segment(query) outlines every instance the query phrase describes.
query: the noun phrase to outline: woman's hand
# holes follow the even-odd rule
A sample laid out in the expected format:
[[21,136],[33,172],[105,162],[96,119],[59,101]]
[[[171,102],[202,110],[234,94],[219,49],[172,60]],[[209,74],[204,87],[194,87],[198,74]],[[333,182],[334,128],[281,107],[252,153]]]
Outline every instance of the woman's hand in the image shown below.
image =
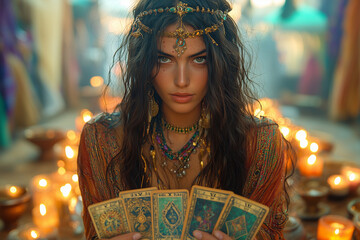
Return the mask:
[[138,240],[142,237],[140,233],[136,232],[131,232],[133,233],[129,233],[121,235],[115,237],[110,239],[111,240]]
[[206,240],[231,240],[231,238],[229,236],[222,232],[217,230],[215,231],[214,231],[213,235],[210,234],[202,231],[196,230],[193,232],[193,236],[197,239]]

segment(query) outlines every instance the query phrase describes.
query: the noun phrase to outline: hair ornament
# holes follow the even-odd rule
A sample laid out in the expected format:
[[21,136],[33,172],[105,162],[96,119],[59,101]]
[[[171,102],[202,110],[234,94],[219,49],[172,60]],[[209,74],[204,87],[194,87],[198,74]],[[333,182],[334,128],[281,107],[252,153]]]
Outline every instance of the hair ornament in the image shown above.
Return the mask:
[[[164,32],[163,36],[172,38],[176,38],[176,42],[174,46],[175,51],[178,53],[179,58],[184,52],[187,49],[185,39],[188,38],[193,38],[201,36],[205,34],[209,36],[211,40],[214,45],[218,46],[217,42],[209,34],[216,31],[222,26],[223,26],[223,22],[227,19],[227,15],[228,11],[224,12],[220,10],[216,10],[197,6],[194,8],[189,6],[185,3],[180,2],[174,7],[170,7],[155,9],[150,10],[141,12],[136,18],[133,25],[131,36],[137,38],[141,36],[142,38],[142,32],[152,34],[152,29],[141,22],[145,16],[156,14],[169,13],[177,14],[180,19],[180,23],[178,28],[173,32]],[[195,13],[210,14],[219,16],[219,22],[211,26],[207,27],[203,29],[199,29],[192,32],[188,32],[183,24],[182,20],[183,16],[190,13]]]

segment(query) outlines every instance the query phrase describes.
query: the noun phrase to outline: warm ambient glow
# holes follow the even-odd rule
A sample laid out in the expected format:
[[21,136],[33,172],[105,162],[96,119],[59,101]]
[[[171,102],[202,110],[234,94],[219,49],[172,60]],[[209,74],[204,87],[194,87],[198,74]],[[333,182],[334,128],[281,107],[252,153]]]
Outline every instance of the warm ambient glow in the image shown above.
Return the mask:
[[72,141],[74,141],[76,139],[76,135],[75,131],[71,130],[70,130],[68,131],[67,132],[67,138]]
[[75,174],[73,176],[72,174],[72,179],[74,182],[78,182],[78,176],[79,175]]
[[39,182],[39,186],[44,187],[46,187],[48,183],[46,179],[40,179]]
[[99,87],[103,85],[104,81],[104,79],[100,76],[94,76],[90,79],[90,83],[92,87]]
[[307,163],[310,165],[314,165],[316,161],[316,156],[314,155],[312,155],[308,158]]
[[281,127],[280,130],[283,135],[285,138],[289,135],[290,131],[291,130],[287,127]]
[[264,116],[265,115],[264,111],[263,111],[260,109],[256,109],[254,112],[254,116],[259,117]]
[[64,197],[68,197],[70,193],[72,188],[71,186],[72,185],[68,183],[66,184],[60,188],[60,190],[62,194]]
[[303,150],[304,149],[308,146],[308,141],[305,139],[301,139],[300,142],[300,146]]
[[81,111],[81,115],[84,122],[88,122],[93,116],[92,112],[88,111],[90,110],[85,109]]
[[63,167],[64,169],[65,165],[65,162],[63,160],[59,160],[58,162],[57,160],[57,166],[59,167]]
[[66,157],[70,159],[74,157],[74,155],[75,155],[73,150],[70,146],[66,146],[65,149]]
[[36,232],[38,231],[32,230],[31,230],[30,234],[33,239],[37,239],[39,236],[40,235]]
[[43,217],[46,213],[46,206],[44,204],[40,204],[40,213]]
[[297,132],[295,136],[298,141],[301,141],[302,139],[306,139],[307,136],[307,132],[304,130],[301,130],[297,131]]
[[316,152],[318,151],[319,147],[317,143],[311,143],[310,147],[310,151],[315,153]]
[[61,167],[59,167],[57,173],[58,171],[59,175],[64,175],[66,172],[65,168]]

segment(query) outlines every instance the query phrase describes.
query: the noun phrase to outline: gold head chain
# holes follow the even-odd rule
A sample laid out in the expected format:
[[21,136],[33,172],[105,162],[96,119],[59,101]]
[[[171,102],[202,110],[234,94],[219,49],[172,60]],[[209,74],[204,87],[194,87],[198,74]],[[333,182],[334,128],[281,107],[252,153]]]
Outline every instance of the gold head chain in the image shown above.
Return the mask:
[[[188,38],[193,38],[201,36],[205,34],[208,35],[214,45],[218,46],[214,39],[209,34],[216,31],[223,25],[224,20],[226,20],[228,11],[223,12],[222,10],[207,9],[198,6],[194,8],[190,7],[185,3],[180,2],[174,7],[170,7],[154,9],[146,11],[141,12],[136,18],[133,25],[133,31],[131,34],[134,38],[142,37],[141,31],[150,34],[152,33],[152,29],[145,25],[141,21],[145,16],[154,14],[171,13],[177,14],[180,18],[180,24],[175,32],[166,32],[162,35],[166,37],[176,38],[176,42],[174,48],[178,55],[179,58],[184,52],[187,49],[185,39]],[[219,22],[211,26],[191,32],[188,32],[184,26],[182,20],[183,16],[189,13],[196,13],[194,12],[207,14],[218,15],[220,18]]]

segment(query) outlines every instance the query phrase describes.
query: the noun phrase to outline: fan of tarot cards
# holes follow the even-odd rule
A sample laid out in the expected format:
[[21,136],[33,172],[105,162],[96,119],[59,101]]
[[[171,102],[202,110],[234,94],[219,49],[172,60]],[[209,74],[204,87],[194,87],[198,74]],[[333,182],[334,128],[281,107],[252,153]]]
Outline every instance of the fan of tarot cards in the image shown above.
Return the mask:
[[199,230],[211,233],[215,230],[219,230],[229,235],[232,239],[249,240],[255,237],[269,211],[268,207],[228,191],[198,186],[193,186],[190,193],[190,198],[188,191],[183,189],[175,190],[157,190],[157,188],[147,188],[121,192],[118,198],[94,204],[88,207],[93,223],[99,238],[104,239],[131,232],[140,232],[142,235],[142,239],[170,239],[174,240],[183,239],[196,239],[192,234],[194,230]]

